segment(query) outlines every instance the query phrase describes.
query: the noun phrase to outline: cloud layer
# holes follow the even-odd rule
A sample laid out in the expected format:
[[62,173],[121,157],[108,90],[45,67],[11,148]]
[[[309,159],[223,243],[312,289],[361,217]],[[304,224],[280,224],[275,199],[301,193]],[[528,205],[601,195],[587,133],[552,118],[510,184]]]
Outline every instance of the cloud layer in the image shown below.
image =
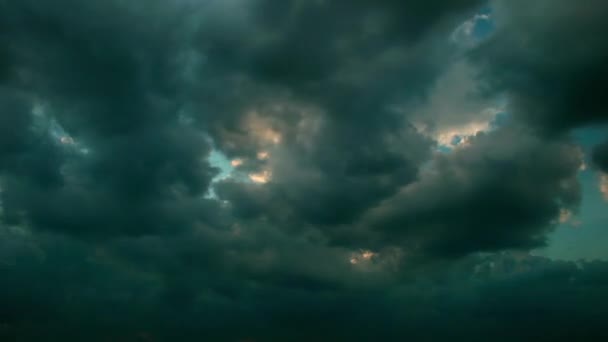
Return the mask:
[[[532,256],[529,251],[545,245],[564,213],[577,213],[583,195],[577,178],[585,159],[570,132],[605,122],[608,117],[602,96],[607,46],[600,38],[607,28],[605,2],[539,1],[527,7],[512,1],[276,1],[272,0],[148,1],[0,1],[0,280],[0,338],[19,341],[299,341],[488,340],[605,340],[602,323],[608,312],[607,262],[563,262]],[[606,147],[600,144],[591,157],[596,167],[608,174]],[[476,24],[492,20],[495,32],[474,38]],[[226,157],[228,174],[209,161],[212,151]]]

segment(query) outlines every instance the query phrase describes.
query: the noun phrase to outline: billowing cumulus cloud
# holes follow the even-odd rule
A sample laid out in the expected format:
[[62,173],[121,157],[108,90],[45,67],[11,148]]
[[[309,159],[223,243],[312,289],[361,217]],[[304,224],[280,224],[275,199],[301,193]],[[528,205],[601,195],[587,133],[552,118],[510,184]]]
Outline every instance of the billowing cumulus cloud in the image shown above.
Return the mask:
[[601,38],[607,27],[604,17],[608,12],[608,4],[600,0],[574,3],[566,0],[551,1],[547,0],[537,1],[532,5],[524,7],[520,1],[492,1],[495,10],[496,32],[471,54],[481,69],[488,91],[506,93],[510,99],[510,109],[515,116],[542,132],[552,134],[565,131],[573,127],[601,122],[608,118],[608,112],[604,102],[602,89],[607,80],[608,71],[604,62],[608,47]]
[[402,188],[400,192],[369,212],[367,220],[374,229],[370,229],[370,234],[381,239],[384,244],[394,241],[400,236],[415,248],[427,248],[440,253],[466,253],[482,250],[493,250],[507,248],[529,248],[543,244],[546,231],[551,220],[560,215],[560,208],[577,208],[580,198],[580,191],[576,177],[582,161],[576,147],[566,142],[546,142],[518,131],[505,129],[492,133],[480,133],[471,140],[470,146],[447,155],[438,155],[431,167],[422,174],[419,180]]
[[[528,7],[505,1],[316,1],[289,0],[19,1],[0,0],[0,280],[0,339],[10,341],[316,341],[488,340],[603,340],[602,322],[608,313],[606,261],[565,262],[532,256],[529,251],[547,244],[554,227],[577,216],[583,195],[578,179],[584,160],[572,131],[607,119],[600,92],[604,83],[603,2],[542,1]],[[606,174],[605,149],[601,144],[592,152],[593,165]],[[477,37],[476,25],[483,22],[494,30]]]

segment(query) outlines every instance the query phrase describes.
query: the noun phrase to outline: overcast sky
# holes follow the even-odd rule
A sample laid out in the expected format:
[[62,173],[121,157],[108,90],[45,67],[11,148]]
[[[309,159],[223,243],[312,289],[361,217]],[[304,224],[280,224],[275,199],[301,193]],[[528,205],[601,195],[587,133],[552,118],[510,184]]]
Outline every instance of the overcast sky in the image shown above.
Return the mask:
[[608,341],[608,91],[608,2],[604,0],[87,0],[0,0],[0,341],[256,341]]

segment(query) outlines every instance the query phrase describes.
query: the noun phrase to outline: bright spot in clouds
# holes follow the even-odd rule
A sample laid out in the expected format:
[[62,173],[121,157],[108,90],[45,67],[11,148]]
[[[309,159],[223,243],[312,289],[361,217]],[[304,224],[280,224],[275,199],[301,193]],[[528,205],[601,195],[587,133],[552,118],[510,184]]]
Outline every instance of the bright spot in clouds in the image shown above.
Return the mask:
[[576,219],[572,211],[568,209],[562,208],[560,211],[559,216],[556,222],[552,222],[554,223],[558,223],[563,225],[567,224],[572,227],[577,228],[581,226],[583,222],[579,221],[581,220]]
[[585,161],[585,155],[581,147],[578,149],[579,157],[581,163],[579,167],[579,171],[586,171],[588,167],[588,166]]
[[437,136],[437,140],[440,145],[445,146],[452,146],[465,145],[468,137],[474,136],[478,133],[490,130],[490,122],[488,121],[486,122],[474,122],[470,123],[460,126],[454,127],[438,132]]
[[266,151],[262,151],[257,153],[257,158],[260,160],[267,160],[269,157],[269,153]]
[[608,174],[604,173],[602,173],[600,177],[600,184],[599,188],[601,192],[603,195],[604,200],[608,201]]
[[491,27],[492,19],[491,15],[486,13],[487,14],[477,14],[457,27],[452,33],[450,37],[451,41],[458,44],[463,45],[466,47],[471,47],[477,44],[491,32]]
[[249,179],[255,183],[261,184],[264,184],[269,182],[271,178],[271,172],[267,170],[265,170],[258,173],[255,173],[249,174]]
[[60,142],[63,144],[69,145],[74,144],[74,139],[68,136],[63,136],[60,138]]
[[482,132],[489,132],[496,129],[496,120],[503,111],[501,108],[486,108],[479,114],[480,118],[474,121],[457,125],[449,125],[434,132],[429,132],[427,126],[423,124],[415,125],[421,133],[433,137],[437,142],[440,148],[445,148],[449,150],[460,147],[466,147],[470,141],[470,138]]
[[363,262],[372,260],[378,254],[368,250],[362,250],[357,253],[353,254],[349,260],[351,264],[355,265],[360,263]]
[[258,140],[263,143],[269,143],[276,144],[280,143],[282,138],[280,132],[273,128],[269,120],[261,116],[255,111],[250,113],[246,119],[245,125],[254,137]]
[[572,217],[572,213],[570,210],[561,208],[559,218],[559,223],[563,224],[568,222],[570,221]]

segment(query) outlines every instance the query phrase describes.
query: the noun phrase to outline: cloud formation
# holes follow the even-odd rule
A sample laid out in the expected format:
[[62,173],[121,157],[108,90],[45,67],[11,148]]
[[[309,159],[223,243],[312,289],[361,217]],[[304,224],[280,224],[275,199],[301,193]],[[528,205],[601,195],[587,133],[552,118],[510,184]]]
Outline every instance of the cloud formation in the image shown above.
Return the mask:
[[[0,280],[0,339],[22,341],[267,341],[488,340],[604,340],[603,319],[608,313],[607,262],[564,262],[534,256],[528,252],[543,245],[565,214],[577,214],[582,198],[578,175],[584,160],[571,130],[607,121],[601,90],[606,80],[605,2],[540,1],[527,7],[512,1],[327,1],[277,0],[75,1],[0,1]],[[593,165],[608,173],[605,145],[594,148]],[[478,22],[492,21],[495,31],[483,38],[473,37]],[[226,158],[221,168],[208,160],[214,153]],[[466,45],[453,40],[466,32]]]
[[607,82],[608,71],[604,62],[608,47],[600,39],[606,28],[604,17],[608,11],[608,4],[598,0],[585,3],[574,3],[565,0],[551,1],[545,0],[536,2],[530,6],[522,6],[518,1],[492,1],[495,10],[496,32],[471,54],[481,68],[484,81],[488,91],[507,93],[510,100],[510,111],[519,119],[546,134],[561,133],[574,127],[606,121],[607,111],[603,100],[602,87]]

